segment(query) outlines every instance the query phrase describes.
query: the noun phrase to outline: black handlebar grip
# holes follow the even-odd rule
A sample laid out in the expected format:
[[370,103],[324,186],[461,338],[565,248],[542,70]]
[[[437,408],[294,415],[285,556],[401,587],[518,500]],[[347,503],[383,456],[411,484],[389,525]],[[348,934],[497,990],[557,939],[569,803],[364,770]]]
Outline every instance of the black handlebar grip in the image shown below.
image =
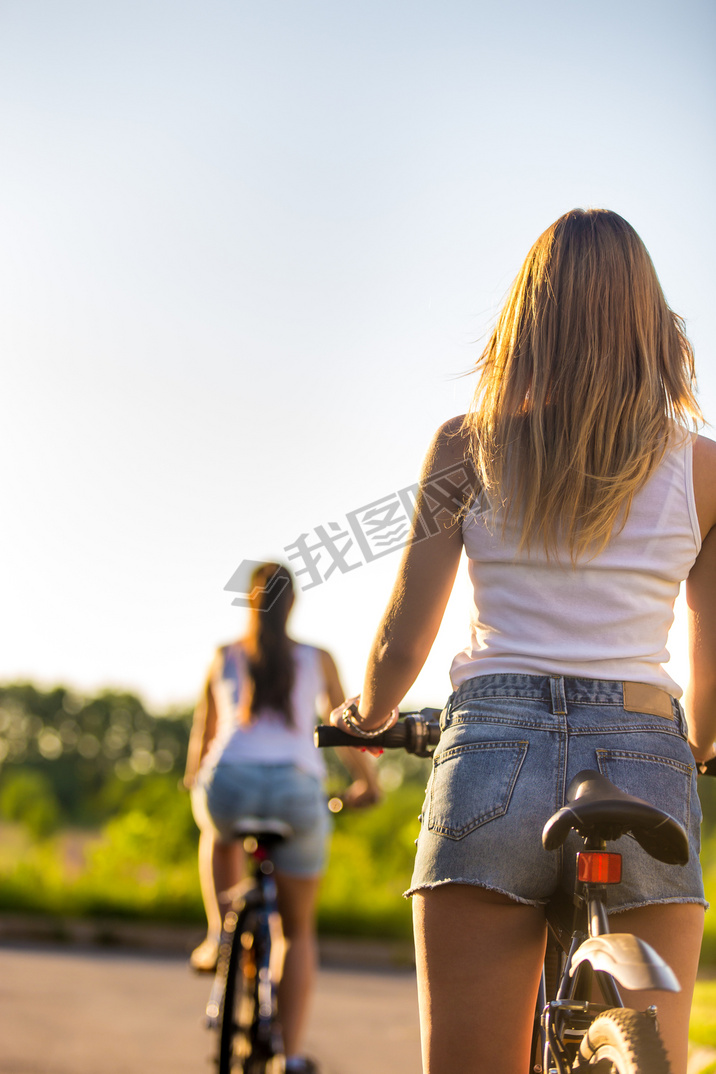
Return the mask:
[[314,742],[318,748],[345,746],[353,747],[404,748],[407,741],[407,729],[402,722],[372,738],[361,738],[330,725],[318,725],[314,731]]
[[712,758],[712,759],[702,764],[697,762],[697,769],[700,775],[716,776],[716,758]]

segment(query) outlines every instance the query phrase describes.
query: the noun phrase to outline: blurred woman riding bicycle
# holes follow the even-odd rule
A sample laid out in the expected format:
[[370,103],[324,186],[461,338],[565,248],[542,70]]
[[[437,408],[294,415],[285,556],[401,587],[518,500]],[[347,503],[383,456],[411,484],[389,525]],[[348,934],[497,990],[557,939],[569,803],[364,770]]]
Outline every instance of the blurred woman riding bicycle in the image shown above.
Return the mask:
[[[287,621],[295,599],[289,570],[273,562],[259,565],[251,576],[249,628],[243,637],[217,650],[193,723],[185,780],[192,793],[192,805],[200,830],[199,869],[208,925],[208,936],[192,956],[192,965],[198,970],[213,970],[216,965],[221,924],[231,900],[228,893],[244,873],[242,845],[231,837],[235,822],[247,816],[282,820],[291,826],[293,835],[273,850],[279,910],[286,950],[278,998],[288,1074],[307,1074],[317,1068],[300,1051],[316,966],[315,911],[317,894],[326,857],[329,817],[322,785],[325,773],[323,759],[312,742],[317,711],[326,713],[344,697],[334,660],[327,651],[295,641],[287,634]],[[370,759],[349,749],[340,754],[356,778],[343,797],[348,804],[359,806],[375,803],[381,795]]]

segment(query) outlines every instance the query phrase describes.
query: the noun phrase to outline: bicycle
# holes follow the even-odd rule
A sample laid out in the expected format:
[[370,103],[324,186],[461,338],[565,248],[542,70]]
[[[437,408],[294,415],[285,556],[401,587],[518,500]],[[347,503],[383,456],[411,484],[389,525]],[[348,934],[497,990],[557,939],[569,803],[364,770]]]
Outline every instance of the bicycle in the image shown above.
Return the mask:
[[[653,1007],[641,1012],[625,1007],[618,988],[678,991],[680,987],[672,970],[650,946],[629,933],[610,933],[606,907],[606,886],[621,882],[621,854],[607,851],[607,843],[630,833],[653,858],[672,864],[685,864],[689,855],[688,839],[681,825],[665,812],[622,791],[597,771],[585,770],[575,776],[567,791],[567,803],[546,822],[541,839],[546,850],[558,850],[573,829],[582,837],[583,849],[577,854],[577,870],[573,900],[562,892],[546,906],[548,938],[534,1021],[530,1074],[570,1074],[589,1070],[593,1074],[669,1074],[670,1066],[658,1032],[657,1010]],[[440,739],[439,709],[424,709],[417,713],[402,714],[399,724],[370,741],[371,748],[399,748],[428,759]],[[366,745],[364,741],[335,727],[318,726],[314,738],[318,747]],[[716,775],[716,761],[698,767],[702,774]],[[604,1002],[592,1001],[595,982]]]
[[236,823],[233,833],[234,839],[241,839],[251,867],[251,875],[232,890],[231,906],[223,921],[216,972],[206,1009],[205,1025],[218,1031],[218,1050],[216,1060],[219,1074],[283,1074],[285,1062],[282,1036],[277,1011],[277,982],[272,964],[272,927],[278,916],[276,886],[273,876],[272,848],[292,834],[290,826],[281,820],[247,817]]

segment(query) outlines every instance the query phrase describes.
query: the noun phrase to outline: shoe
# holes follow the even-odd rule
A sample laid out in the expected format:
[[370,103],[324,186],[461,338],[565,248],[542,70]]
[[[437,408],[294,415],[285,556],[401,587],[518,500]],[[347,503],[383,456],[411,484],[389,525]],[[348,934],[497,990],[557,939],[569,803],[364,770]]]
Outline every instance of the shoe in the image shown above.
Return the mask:
[[285,1069],[287,1074],[320,1074],[318,1065],[315,1061],[307,1057],[296,1057],[287,1062]]
[[189,960],[191,968],[200,973],[212,973],[216,970],[218,958],[219,946],[219,942],[217,938],[208,935],[201,944],[196,948],[192,952]]

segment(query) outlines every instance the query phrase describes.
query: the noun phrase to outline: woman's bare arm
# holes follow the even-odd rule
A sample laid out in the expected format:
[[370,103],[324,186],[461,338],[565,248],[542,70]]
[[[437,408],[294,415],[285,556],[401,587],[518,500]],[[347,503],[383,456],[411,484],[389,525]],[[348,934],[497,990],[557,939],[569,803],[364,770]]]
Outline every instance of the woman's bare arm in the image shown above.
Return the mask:
[[714,755],[713,745],[716,740],[716,527],[707,536],[687,581],[686,589],[688,613],[690,679],[684,701],[692,749],[697,760],[705,760]]
[[[350,747],[336,748],[336,753],[342,763],[353,777],[353,784],[346,791],[343,797],[349,805],[358,806],[373,804],[379,800],[382,794],[378,780],[375,762],[364,753]],[[341,705],[345,696],[336,665],[330,653],[324,650],[319,650],[329,708],[324,717],[333,709]]]
[[[404,697],[425,663],[440,626],[456,575],[463,546],[460,513],[460,499],[465,500],[474,493],[474,482],[467,490],[457,473],[451,482],[457,497],[451,508],[447,505],[440,508],[430,490],[444,494],[447,487],[444,471],[463,466],[465,474],[472,474],[472,468],[467,458],[467,441],[459,431],[462,417],[451,420],[440,428],[433,439],[423,465],[413,527],[413,537],[403,556],[390,600],[379,627],[370,654],[360,701],[360,723],[366,730],[380,726]],[[426,537],[422,522],[427,518],[435,532]]]
[[210,675],[195,709],[187,754],[187,759],[184,778],[184,786],[189,790],[194,784],[202,761],[216,733],[217,721],[216,709],[211,682]]
[[694,487],[697,512],[703,536],[702,546],[686,583],[688,615],[690,678],[684,701],[692,749],[697,760],[706,760],[715,755],[714,743],[716,739],[716,443],[704,437],[698,437],[694,445]]

